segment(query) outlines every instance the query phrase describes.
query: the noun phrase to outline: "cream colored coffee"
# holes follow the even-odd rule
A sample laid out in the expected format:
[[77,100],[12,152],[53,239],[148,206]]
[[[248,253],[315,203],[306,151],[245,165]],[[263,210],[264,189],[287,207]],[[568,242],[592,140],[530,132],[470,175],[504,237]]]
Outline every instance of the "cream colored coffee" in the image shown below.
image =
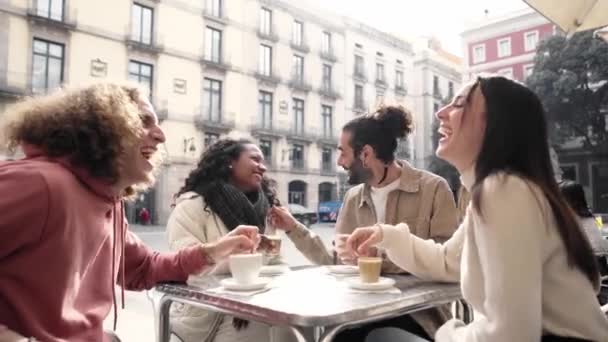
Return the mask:
[[361,281],[365,283],[375,283],[379,281],[380,273],[381,273],[382,259],[379,257],[358,257],[358,264]]

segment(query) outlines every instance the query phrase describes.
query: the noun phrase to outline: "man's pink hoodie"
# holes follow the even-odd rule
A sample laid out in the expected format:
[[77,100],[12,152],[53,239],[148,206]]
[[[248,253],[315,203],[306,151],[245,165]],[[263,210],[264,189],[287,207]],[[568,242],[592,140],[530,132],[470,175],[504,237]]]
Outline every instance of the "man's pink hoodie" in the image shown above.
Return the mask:
[[36,148],[27,148],[25,160],[0,162],[0,324],[27,337],[34,337],[41,341],[105,341],[102,325],[116,299],[113,286],[117,283],[127,290],[140,290],[152,288],[155,283],[163,281],[185,281],[189,274],[200,272],[205,266],[201,249],[194,246],[173,254],[161,254],[151,251],[133,234],[128,230],[124,218],[122,201],[113,196],[109,184],[90,176],[84,170],[72,166],[64,160],[45,157]]

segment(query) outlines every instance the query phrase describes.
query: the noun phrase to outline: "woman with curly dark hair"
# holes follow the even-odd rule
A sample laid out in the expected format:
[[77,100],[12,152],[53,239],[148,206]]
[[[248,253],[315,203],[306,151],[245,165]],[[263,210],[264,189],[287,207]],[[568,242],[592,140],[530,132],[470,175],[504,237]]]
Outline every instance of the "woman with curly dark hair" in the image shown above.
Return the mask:
[[[169,243],[171,250],[177,250],[193,244],[212,242],[227,234],[240,224],[258,226],[261,232],[265,231],[266,214],[272,205],[278,205],[271,181],[264,176],[266,171],[263,154],[258,146],[247,140],[222,139],[211,145],[202,155],[198,164],[185,181],[184,185],[177,194],[176,205],[168,221],[167,230]],[[271,328],[263,324],[242,320],[184,305],[172,307],[172,320],[171,325],[173,332],[181,341],[188,342],[213,341],[217,342],[230,341],[270,341]],[[225,265],[218,264],[216,268],[206,273],[223,273],[228,271]]]
[[153,107],[137,88],[112,84],[99,84],[69,91],[63,90],[47,96],[26,100],[7,112],[0,126],[0,146],[10,149],[21,147],[26,157],[20,160],[0,162],[0,284],[0,341],[20,335],[43,341],[109,341],[111,337],[103,332],[103,322],[113,305],[115,323],[117,318],[115,283],[129,290],[149,289],[161,281],[185,281],[190,274],[199,273],[229,254],[254,249],[258,238],[257,227],[240,227],[233,230],[231,235],[216,242],[204,244],[198,243],[171,254],[161,254],[150,250],[129,230],[124,215],[124,200],[152,184],[159,157],[156,147],[166,141]]

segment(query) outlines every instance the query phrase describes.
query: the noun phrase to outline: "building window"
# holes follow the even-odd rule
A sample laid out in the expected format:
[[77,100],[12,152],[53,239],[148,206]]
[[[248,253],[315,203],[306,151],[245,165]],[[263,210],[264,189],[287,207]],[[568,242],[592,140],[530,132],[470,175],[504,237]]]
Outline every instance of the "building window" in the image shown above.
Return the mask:
[[132,60],[129,63],[129,80],[141,84],[145,91],[146,91],[146,95],[151,98],[152,93],[153,81],[153,65],[148,64]]
[[497,71],[497,74],[504,76],[508,78],[513,78],[513,69],[511,67],[507,68],[501,69]]
[[272,127],[272,115],[273,95],[272,93],[263,91],[259,91],[259,123],[262,128],[271,129]]
[[272,152],[272,141],[270,140],[265,139],[261,139],[259,143],[260,149],[264,157],[266,166],[267,165],[272,165],[272,161],[273,157]]
[[272,62],[272,47],[265,45],[261,44],[263,45],[260,45],[259,58],[259,73],[265,76],[271,76],[272,74],[271,68]]
[[329,91],[331,90],[332,84],[332,66],[330,65],[324,64],[323,67],[323,73],[322,85],[324,90]]
[[438,96],[440,96],[439,79],[439,77],[435,75],[433,75],[433,95]]
[[364,75],[364,60],[362,56],[356,55],[355,56],[355,74],[358,75]]
[[294,123],[293,130],[294,128],[294,133],[297,134],[303,135],[304,133],[304,101],[300,99],[295,99],[294,97],[293,102],[294,119]]
[[363,109],[364,108],[363,99],[363,86],[361,85],[355,85],[355,108],[359,109]]
[[322,52],[326,54],[330,54],[331,52],[332,47],[331,40],[331,33],[324,31],[322,34]]
[[400,89],[404,89],[404,84],[403,71],[399,70],[396,70],[395,77],[395,88]]
[[303,45],[303,23],[299,21],[295,20],[294,19],[293,26],[292,39],[292,43],[297,46],[299,46]]
[[261,8],[260,15],[260,29],[261,33],[268,35],[272,34],[272,11],[266,8]]
[[222,83],[221,81],[205,78],[204,92],[205,106],[205,119],[209,120],[213,122],[221,122],[222,94]]
[[205,55],[206,60],[211,61],[217,63],[221,62],[222,35],[222,31],[209,27],[207,27],[206,30]]
[[333,162],[332,154],[332,149],[330,148],[324,147],[326,148],[322,148],[322,153],[321,151],[322,157],[322,164],[321,166],[323,171],[332,171],[334,163]]
[[218,17],[222,17],[222,0],[206,0],[206,13],[213,16]]
[[525,51],[534,51],[536,48],[538,41],[539,35],[538,31],[533,31],[529,32],[524,33],[524,45]]
[[207,133],[204,134],[204,147],[207,148],[218,140],[219,140],[219,135],[220,134],[207,132]]
[[454,83],[452,81],[448,81],[448,98],[451,100],[454,96]]
[[64,0],[36,0],[36,15],[58,21],[63,21]]
[[384,82],[385,78],[384,67],[384,65],[380,63],[377,63],[376,66],[376,79],[379,81]]
[[298,204],[306,207],[306,201],[307,183],[297,180],[288,183],[288,204]]
[[59,87],[63,81],[64,47],[64,45],[38,39],[34,39],[33,44],[32,86],[33,93],[41,93]]
[[511,55],[511,39],[509,38],[506,38],[498,40],[497,45],[498,43],[498,57],[506,57]]
[[528,65],[524,65],[523,70],[524,68],[524,79],[527,79],[531,74],[532,76],[534,65],[532,64],[526,64]]
[[473,47],[473,63],[478,63],[485,62],[486,58],[485,47],[484,43]]
[[327,138],[331,138],[333,135],[333,122],[332,118],[333,114],[333,109],[331,106],[323,105],[322,108],[322,129],[323,137]]
[[131,21],[132,29],[132,34],[131,39],[140,43],[145,44],[152,45],[153,15],[153,9],[136,3],[132,4],[132,23]]
[[301,82],[303,81],[304,67],[304,59],[302,56],[294,55],[292,60],[293,64],[292,76],[294,80],[296,80]]
[[293,144],[292,149],[292,167],[295,169],[303,169],[304,167],[304,146],[299,144]]

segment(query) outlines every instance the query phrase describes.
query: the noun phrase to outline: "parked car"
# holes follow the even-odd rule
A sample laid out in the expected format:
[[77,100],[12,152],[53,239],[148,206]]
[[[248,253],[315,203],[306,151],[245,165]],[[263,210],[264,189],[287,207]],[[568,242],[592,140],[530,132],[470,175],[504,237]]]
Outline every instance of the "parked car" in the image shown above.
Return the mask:
[[336,222],[342,203],[341,201],[330,201],[328,202],[323,202],[319,203],[318,211],[319,221],[322,222]]
[[308,227],[313,224],[317,223],[318,219],[317,212],[298,204],[288,204],[288,208],[290,212],[294,217],[297,220],[303,224]]

